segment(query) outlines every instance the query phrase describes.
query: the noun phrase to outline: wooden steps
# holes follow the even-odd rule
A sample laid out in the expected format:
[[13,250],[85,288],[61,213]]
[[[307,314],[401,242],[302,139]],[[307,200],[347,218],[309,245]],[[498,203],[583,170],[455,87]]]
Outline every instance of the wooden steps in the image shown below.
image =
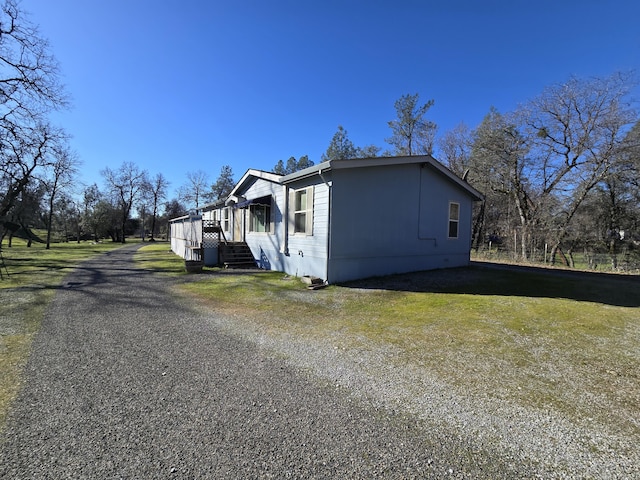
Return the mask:
[[226,268],[257,268],[256,261],[248,245],[244,242],[229,242],[219,244],[220,263]]

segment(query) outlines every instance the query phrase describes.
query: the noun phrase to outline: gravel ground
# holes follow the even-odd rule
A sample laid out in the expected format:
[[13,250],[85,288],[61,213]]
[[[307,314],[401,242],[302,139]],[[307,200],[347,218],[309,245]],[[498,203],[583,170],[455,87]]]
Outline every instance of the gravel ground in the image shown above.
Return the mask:
[[135,268],[132,259],[136,246],[129,246],[85,263],[66,279],[44,319],[25,372],[25,383],[0,436],[0,478],[22,479],[187,478],[537,478],[541,470],[507,448],[492,449],[474,439],[477,432],[446,428],[446,421],[426,422],[392,402],[371,402],[358,393],[369,384],[358,385],[357,371],[349,383],[340,384],[317,372],[345,368],[346,363],[319,357],[316,370],[309,368],[312,358],[297,366],[293,355],[286,356],[229,326],[234,320],[216,317],[209,312],[195,312],[168,290],[177,281]]
[[[526,406],[502,397],[487,389],[470,389],[466,386],[445,383],[420,363],[407,363],[405,352],[389,344],[377,343],[367,338],[350,339],[348,348],[343,348],[345,337],[341,332],[330,333],[324,337],[315,335],[299,336],[274,328],[264,318],[257,322],[244,318],[221,318],[210,319],[228,333],[286,358],[290,364],[343,389],[363,404],[389,412],[398,411],[415,419],[427,435],[437,432],[443,445],[451,442],[467,445],[467,449],[457,450],[454,456],[444,456],[454,462],[466,455],[483,467],[482,474],[475,469],[459,469],[461,478],[477,478],[491,470],[493,478],[606,479],[640,479],[640,433],[636,419],[629,419],[631,425],[624,431],[619,430],[617,422],[607,422],[606,417],[594,418],[612,406],[585,392],[584,402],[592,405],[594,415],[569,417],[550,406]],[[421,285],[431,282],[438,287],[469,280],[470,272],[453,269],[416,275],[411,279]],[[293,302],[298,295],[300,302],[321,301],[319,296],[302,291],[287,294]],[[360,282],[365,289],[389,287],[389,279]],[[469,364],[469,371],[479,375],[475,357],[458,358],[460,365]],[[393,287],[405,291],[416,287],[401,275]],[[637,345],[638,331],[628,331],[628,337]],[[275,312],[272,321],[276,326],[281,324],[282,316]],[[558,368],[562,369],[563,358],[559,351]],[[495,386],[501,380],[493,378],[488,383]]]

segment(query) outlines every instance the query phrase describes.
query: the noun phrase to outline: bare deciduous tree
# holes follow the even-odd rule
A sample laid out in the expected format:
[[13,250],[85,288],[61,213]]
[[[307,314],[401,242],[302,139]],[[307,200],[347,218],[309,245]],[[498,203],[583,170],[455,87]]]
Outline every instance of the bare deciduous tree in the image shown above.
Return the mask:
[[101,173],[106,181],[109,192],[120,210],[120,225],[119,240],[125,244],[125,238],[126,222],[130,219],[131,210],[139,196],[148,182],[146,171],[139,169],[133,162],[124,162],[119,169],[114,171],[107,167]]
[[535,166],[528,175],[528,182],[535,193],[537,213],[544,211],[548,237],[552,246],[551,261],[555,261],[555,255],[566,235],[576,212],[592,189],[609,175],[623,148],[626,128],[637,119],[627,100],[631,84],[629,77],[620,73],[606,78],[581,79],[572,77],[566,83],[551,86],[524,107],[519,113],[531,144],[531,154]]
[[58,194],[72,185],[73,178],[77,172],[79,161],[76,154],[65,147],[58,147],[54,149],[52,161],[45,176],[42,181],[46,191],[48,199],[47,226],[46,249],[50,249],[51,236],[55,202]]
[[442,155],[440,158],[455,174],[462,178],[469,167],[471,152],[472,138],[472,134],[468,126],[463,123],[461,123],[452,130],[445,133],[439,141],[440,151]]
[[[621,173],[633,171],[631,156],[623,154],[630,149],[627,132],[637,117],[627,96],[634,80],[631,76],[616,74],[609,77],[584,79],[570,78],[567,82],[549,87],[541,94],[515,111],[502,115],[493,108],[473,133],[470,154],[466,158],[458,132],[452,132],[445,137],[443,152],[448,163],[459,175],[467,158],[468,180],[485,195],[484,208],[479,212],[486,223],[489,234],[494,233],[499,237],[511,236],[514,250],[520,258],[528,258],[550,247],[550,262],[554,261],[558,252],[571,265],[571,250],[581,243],[580,233],[586,230],[575,222],[592,223],[582,207],[586,201],[596,205],[589,197],[598,194],[602,202],[608,191],[611,208],[616,204],[611,196],[634,191],[628,188],[634,181]],[[614,227],[603,227],[610,232]]]
[[46,116],[50,111],[67,107],[68,101],[59,77],[58,65],[50,50],[48,42],[39,34],[37,27],[30,22],[15,0],[5,0],[0,9],[0,183],[2,187],[0,194],[0,235],[4,224],[1,220],[6,217],[22,193],[29,185],[40,168],[44,166],[48,148],[58,135],[57,131],[48,124]]
[[[155,238],[154,238],[159,207],[166,198],[169,185],[169,181],[164,177],[162,173],[158,173],[151,179],[149,181],[146,188],[151,206],[151,212],[152,216],[151,225],[151,235],[150,240],[154,242]],[[143,226],[142,225],[144,231],[144,224]]]
[[178,195],[181,201],[197,211],[200,207],[202,202],[205,198],[208,192],[210,184],[209,183],[208,174],[200,169],[196,171],[187,173],[187,182],[180,187],[178,191]]

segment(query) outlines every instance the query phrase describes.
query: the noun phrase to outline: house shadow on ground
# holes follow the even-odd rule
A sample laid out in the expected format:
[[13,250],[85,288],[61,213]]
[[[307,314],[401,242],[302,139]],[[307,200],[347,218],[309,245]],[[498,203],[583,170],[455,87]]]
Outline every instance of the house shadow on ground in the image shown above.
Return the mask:
[[410,292],[450,293],[476,295],[515,296],[538,298],[558,298],[626,307],[640,307],[640,276],[574,271],[526,266],[497,264],[481,262],[473,262],[469,267],[435,270],[373,278],[345,283],[341,286],[355,288],[388,290]]

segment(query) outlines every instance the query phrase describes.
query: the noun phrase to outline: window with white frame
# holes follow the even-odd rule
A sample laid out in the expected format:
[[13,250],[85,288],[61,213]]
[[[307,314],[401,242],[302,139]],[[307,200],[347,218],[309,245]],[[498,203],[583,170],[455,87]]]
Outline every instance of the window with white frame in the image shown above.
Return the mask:
[[460,207],[459,203],[453,202],[449,202],[449,211],[448,234],[448,238],[458,238],[459,228]]
[[227,232],[230,231],[230,208],[225,208],[223,209],[222,222],[222,227],[223,231]]
[[299,234],[312,235],[313,221],[313,187],[309,187],[302,189],[293,191],[291,201],[290,208],[293,213],[292,218],[293,234]]
[[264,203],[252,204],[249,206],[250,228],[250,232],[266,233],[270,232],[271,224],[271,206]]

